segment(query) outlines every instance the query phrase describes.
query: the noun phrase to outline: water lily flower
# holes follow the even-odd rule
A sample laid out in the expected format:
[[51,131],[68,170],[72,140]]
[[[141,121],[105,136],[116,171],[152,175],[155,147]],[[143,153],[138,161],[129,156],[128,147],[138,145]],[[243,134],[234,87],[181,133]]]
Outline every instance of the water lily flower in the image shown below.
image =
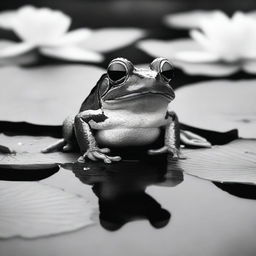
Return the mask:
[[[219,10],[194,10],[190,11],[177,13],[173,13],[165,16],[163,19],[164,22],[167,26],[179,29],[188,29],[199,28],[201,23],[203,19],[210,19],[217,15],[221,14],[222,13],[223,15],[223,12]],[[251,18],[256,18],[256,10],[252,11],[246,12],[246,16],[253,17]]]
[[68,31],[71,23],[71,18],[67,15],[59,11],[46,8],[38,8],[31,6],[24,6],[15,11],[5,11],[0,13],[0,28],[12,30],[21,40],[21,42],[15,42],[7,40],[0,40],[0,64],[22,64],[31,63],[37,59],[38,52],[43,55],[56,58],[72,61],[83,61],[98,62],[103,60],[103,53],[126,46],[144,36],[144,30],[135,28],[108,28],[95,30],[91,30],[87,28],[82,28],[71,31]]
[[[169,21],[177,27],[190,28],[190,39],[182,39],[169,41],[149,40],[140,43],[139,47],[143,49],[150,54],[154,56],[165,56],[173,60],[174,64],[190,74],[200,74],[214,76],[223,76],[230,75],[240,70],[254,74],[256,73],[256,21],[254,13],[246,14],[237,11],[232,17],[228,17],[225,13],[219,11],[207,12],[200,11],[191,13],[190,15],[180,14]],[[187,22],[193,18],[193,22]]]
[[5,44],[0,44],[0,55],[0,59],[7,59],[22,55],[36,49],[42,54],[47,56],[76,61],[88,61],[97,62],[102,60],[101,54],[86,49],[79,46],[79,44],[88,38],[93,33],[88,29],[80,29],[69,31],[68,30],[71,24],[71,18],[65,14],[59,11],[48,9],[50,8],[36,8],[32,6],[25,6],[15,11],[9,11],[0,13],[0,26],[1,28],[13,30],[17,36],[21,39],[21,42],[17,42],[17,43],[5,40]]

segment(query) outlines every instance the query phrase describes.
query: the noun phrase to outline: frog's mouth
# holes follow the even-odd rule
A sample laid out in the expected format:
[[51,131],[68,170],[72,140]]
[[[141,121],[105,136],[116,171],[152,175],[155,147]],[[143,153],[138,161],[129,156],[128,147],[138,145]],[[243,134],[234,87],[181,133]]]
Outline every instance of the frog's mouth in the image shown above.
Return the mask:
[[159,92],[160,91],[148,91],[146,92],[137,92],[124,95],[117,97],[113,99],[105,99],[103,100],[107,103],[113,103],[123,101],[133,100],[139,98],[150,96],[158,96],[162,97],[168,101],[172,101],[173,100],[175,96],[173,95],[168,94]]

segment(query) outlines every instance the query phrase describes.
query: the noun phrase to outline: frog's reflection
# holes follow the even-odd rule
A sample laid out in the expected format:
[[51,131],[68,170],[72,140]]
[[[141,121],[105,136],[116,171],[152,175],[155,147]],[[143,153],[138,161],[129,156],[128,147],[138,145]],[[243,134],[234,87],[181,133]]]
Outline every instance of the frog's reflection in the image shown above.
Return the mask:
[[152,226],[156,228],[161,228],[167,225],[172,215],[158,203],[155,199],[145,192],[147,186],[155,184],[165,186],[175,186],[184,180],[182,172],[178,170],[172,171],[167,171],[167,158],[162,156],[160,157],[136,160],[128,160],[109,165],[102,163],[89,162],[86,164],[75,164],[73,170],[75,174],[83,183],[92,185],[92,190],[98,198],[100,214],[99,216],[101,225],[106,229],[111,230],[117,230],[123,226],[127,222],[138,219],[148,219]]

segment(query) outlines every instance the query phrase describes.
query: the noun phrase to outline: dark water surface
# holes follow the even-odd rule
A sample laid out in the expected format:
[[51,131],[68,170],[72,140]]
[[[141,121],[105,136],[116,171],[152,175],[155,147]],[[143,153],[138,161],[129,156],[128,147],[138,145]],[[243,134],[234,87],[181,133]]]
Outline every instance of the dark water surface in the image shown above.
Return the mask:
[[[256,202],[251,199],[239,198],[236,192],[250,190],[251,198],[255,198],[255,191],[254,187],[232,185],[213,183],[184,174],[178,169],[173,170],[171,164],[166,165],[166,159],[161,157],[157,159],[143,159],[139,161],[129,160],[120,163],[109,165],[99,163],[77,164],[66,169],[61,168],[57,173],[55,169],[47,172],[38,171],[38,178],[35,174],[30,180],[34,182],[41,179],[42,183],[61,188],[69,192],[81,195],[85,195],[98,205],[96,220],[96,225],[73,232],[49,237],[29,240],[18,238],[0,241],[0,256],[11,255],[27,256],[42,255],[151,255],[177,255],[218,256],[231,255],[243,256],[256,255],[256,219]],[[23,180],[29,180],[29,172]]]

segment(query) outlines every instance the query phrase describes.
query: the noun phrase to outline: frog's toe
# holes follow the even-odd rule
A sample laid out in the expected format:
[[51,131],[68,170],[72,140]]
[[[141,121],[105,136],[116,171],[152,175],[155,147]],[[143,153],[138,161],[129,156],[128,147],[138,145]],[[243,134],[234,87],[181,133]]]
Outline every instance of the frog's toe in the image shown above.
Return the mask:
[[87,158],[93,161],[97,161],[97,158],[95,156],[95,152],[93,151],[89,152],[86,153],[86,155],[85,153],[83,157],[84,159]]
[[69,152],[73,150],[74,149],[72,145],[68,144],[64,146],[63,147],[63,151],[65,152]]
[[98,160],[102,160],[106,163],[111,163],[111,161],[108,156],[103,153],[102,153],[98,151],[94,151],[93,153],[93,157],[97,160],[96,161]]
[[119,156],[108,156],[108,158],[112,161],[116,162],[121,160],[121,157]]
[[94,158],[96,158],[98,160],[102,160],[106,163],[111,163],[113,161],[120,161],[121,159],[121,157],[117,156],[109,156],[103,153],[99,152],[94,152],[94,156],[93,154]]
[[164,146],[158,149],[154,149],[148,150],[148,153],[151,155],[156,155],[160,154],[169,153],[171,154],[173,159],[183,159],[185,158],[181,153],[179,149],[175,148],[171,148],[167,146]]
[[93,161],[97,161],[97,159],[95,158],[93,153],[91,152],[86,152],[86,153],[79,157],[77,160],[79,163],[85,163],[87,158],[88,159],[89,159]]
[[66,143],[65,139],[60,139],[60,140],[44,149],[40,152],[45,153],[50,153],[61,150],[66,144]]
[[171,154],[173,159],[179,159],[180,157],[180,153],[179,149],[175,148],[168,148],[168,153],[170,153]]
[[109,153],[110,151],[110,149],[108,148],[99,148],[98,150],[102,153]]
[[77,160],[77,162],[81,163],[85,163],[85,159],[84,156],[80,156]]
[[148,154],[152,155],[156,155],[166,153],[168,153],[168,147],[166,146],[164,146],[158,149],[152,149],[148,150]]
[[77,160],[80,162],[84,162],[85,160],[85,158],[87,158],[93,161],[104,161],[106,163],[111,163],[113,161],[120,161],[121,159],[121,157],[119,156],[109,156],[104,153],[110,153],[110,149],[106,148],[101,148],[103,149],[91,150],[93,151],[88,151],[82,156]]

